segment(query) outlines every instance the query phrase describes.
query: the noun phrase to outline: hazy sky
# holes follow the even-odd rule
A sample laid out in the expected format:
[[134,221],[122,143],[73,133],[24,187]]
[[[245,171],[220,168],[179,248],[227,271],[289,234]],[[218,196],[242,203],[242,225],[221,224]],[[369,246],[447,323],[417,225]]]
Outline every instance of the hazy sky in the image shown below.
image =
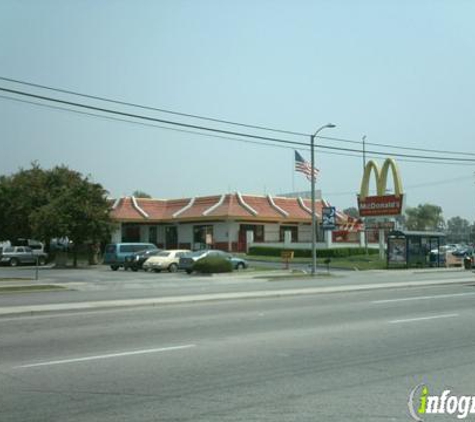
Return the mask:
[[[338,126],[321,134],[357,141],[367,134],[367,142],[474,153],[475,47],[475,2],[469,0],[319,1],[203,1],[195,1],[0,0],[0,75],[47,85],[182,112],[308,133],[330,121]],[[306,178],[293,172],[293,150],[201,136],[44,108],[0,98],[0,173],[9,174],[37,159],[44,168],[64,163],[103,184],[113,196],[128,194],[139,188],[156,197],[168,198],[238,191],[249,194],[276,193],[309,189]],[[459,215],[473,222],[475,207],[474,166],[416,163],[398,160],[409,207],[428,202],[443,206],[445,218]],[[355,206],[362,172],[362,156],[332,155],[317,151],[317,164],[321,171],[317,187],[330,202],[340,208]],[[157,113],[138,111],[159,118],[224,128],[215,124]],[[248,133],[307,142],[308,138],[283,135],[248,129]],[[360,145],[319,139],[324,145],[359,149]],[[21,87],[0,80],[1,87]],[[110,103],[107,107],[136,112]],[[79,100],[73,97],[54,93],[56,97]],[[410,153],[392,148],[387,152]],[[29,87],[29,92],[46,93]],[[309,160],[309,151],[300,151]]]

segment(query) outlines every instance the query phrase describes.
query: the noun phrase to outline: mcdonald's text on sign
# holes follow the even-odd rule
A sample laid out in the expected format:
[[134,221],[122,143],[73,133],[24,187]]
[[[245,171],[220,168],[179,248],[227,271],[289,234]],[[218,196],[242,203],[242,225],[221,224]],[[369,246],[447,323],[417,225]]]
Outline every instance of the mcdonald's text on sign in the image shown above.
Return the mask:
[[403,201],[403,195],[395,196],[397,195],[386,195],[384,196],[369,196],[363,199],[359,198],[358,200],[359,212],[360,216],[365,217],[388,216],[399,215],[402,213]]

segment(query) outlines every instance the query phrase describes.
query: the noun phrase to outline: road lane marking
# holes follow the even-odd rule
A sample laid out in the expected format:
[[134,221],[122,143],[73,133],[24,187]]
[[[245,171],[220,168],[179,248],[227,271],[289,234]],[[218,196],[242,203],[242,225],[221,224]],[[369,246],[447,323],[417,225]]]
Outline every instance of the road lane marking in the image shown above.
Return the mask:
[[429,320],[445,318],[457,317],[460,315],[458,314],[445,314],[441,315],[436,315],[432,316],[415,318],[407,319],[402,319],[389,321],[389,323],[394,324],[412,322],[422,321]]
[[372,301],[371,303],[374,304],[382,304],[396,302],[414,301],[421,300],[425,300],[436,299],[456,297],[465,296],[474,296],[475,294],[475,293],[458,293],[454,294],[445,294],[428,296],[424,296],[405,298],[388,299]]
[[185,349],[196,347],[196,344],[188,344],[190,345],[175,346],[131,351],[127,352],[123,352],[100,355],[90,356],[78,358],[60,360],[43,362],[36,363],[17,366],[12,369],[28,368],[54,365],[65,364],[95,360],[130,356],[134,355],[138,355],[156,353]]

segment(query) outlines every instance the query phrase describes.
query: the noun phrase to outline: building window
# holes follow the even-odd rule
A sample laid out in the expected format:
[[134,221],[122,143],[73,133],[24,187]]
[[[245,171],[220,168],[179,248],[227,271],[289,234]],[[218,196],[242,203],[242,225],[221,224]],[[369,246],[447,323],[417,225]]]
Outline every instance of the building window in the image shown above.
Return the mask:
[[254,237],[256,242],[264,242],[264,226],[262,225],[256,225],[255,228],[254,233]]
[[264,242],[264,225],[259,225],[241,224],[240,227],[240,238],[241,236],[244,242],[245,240],[245,233],[248,231],[252,231],[254,235],[254,241],[257,242]]
[[197,248],[202,249],[210,247],[214,243],[213,236],[213,225],[202,225],[198,226],[193,226],[193,239],[194,247]]
[[291,234],[291,241],[294,242],[298,242],[298,227],[296,226],[280,226],[280,230],[279,234],[280,242],[284,242],[285,236],[285,232],[290,230]]
[[122,242],[139,242],[141,241],[140,236],[140,225],[134,224],[123,224],[122,227]]
[[157,244],[157,226],[150,226],[149,229],[149,243]]
[[175,226],[166,226],[165,229],[165,247],[168,249],[176,249],[178,246],[178,238],[177,227]]

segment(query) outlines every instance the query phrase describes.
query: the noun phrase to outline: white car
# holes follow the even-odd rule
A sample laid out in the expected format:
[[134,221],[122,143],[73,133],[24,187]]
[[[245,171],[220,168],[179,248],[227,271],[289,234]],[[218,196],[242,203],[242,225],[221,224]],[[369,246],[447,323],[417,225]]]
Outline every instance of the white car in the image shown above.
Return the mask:
[[144,270],[147,271],[161,272],[163,270],[167,270],[170,272],[176,272],[178,268],[178,263],[181,257],[185,256],[185,254],[191,252],[188,250],[165,250],[160,252],[156,255],[149,258],[144,262],[143,267]]

